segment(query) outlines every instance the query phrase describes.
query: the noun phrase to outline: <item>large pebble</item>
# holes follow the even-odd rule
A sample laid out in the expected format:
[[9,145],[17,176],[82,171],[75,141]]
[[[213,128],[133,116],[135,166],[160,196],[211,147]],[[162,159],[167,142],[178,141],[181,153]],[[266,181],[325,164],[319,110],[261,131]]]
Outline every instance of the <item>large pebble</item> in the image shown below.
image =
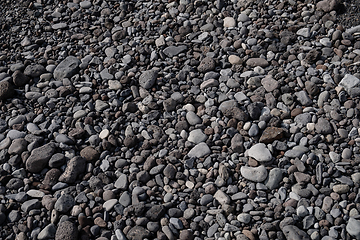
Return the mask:
[[33,65],[29,65],[25,68],[24,73],[26,75],[32,77],[38,77],[45,72],[46,72],[45,68],[43,68],[45,67],[39,64],[31,64]]
[[56,80],[62,80],[65,78],[70,78],[79,71],[80,60],[77,58],[73,56],[69,56],[63,60],[55,69],[53,75]]
[[192,111],[190,111],[186,113],[186,119],[190,125],[193,125],[200,124],[202,121],[200,117],[196,115],[196,113]]
[[146,89],[148,89],[152,87],[154,85],[158,75],[158,72],[155,70],[149,70],[142,73],[139,78],[139,82],[140,86]]
[[207,139],[208,138],[206,134],[203,133],[201,129],[196,129],[192,131],[191,131],[188,137],[188,141],[192,142],[196,144],[203,142],[205,142]]
[[5,80],[1,80],[3,81],[0,81],[0,100],[3,100],[9,98],[13,96],[15,91],[14,92],[14,88],[9,81]]
[[219,203],[223,205],[225,204],[229,204],[231,200],[229,196],[227,194],[220,190],[218,190],[214,195],[214,197]]
[[45,168],[48,164],[48,162],[55,151],[55,146],[53,143],[49,143],[42,146],[33,150],[30,155],[26,162],[26,168],[29,172],[33,172],[34,173],[39,172]]
[[271,161],[272,157],[272,155],[268,149],[267,149],[265,144],[261,143],[258,143],[251,147],[248,152],[248,155],[253,158],[260,162],[266,162]]
[[355,219],[355,218],[350,217],[350,218],[346,226],[346,230],[349,234],[357,239],[360,239],[360,221]]
[[77,156],[73,158],[67,163],[67,166],[63,174],[59,177],[59,181],[67,183],[74,183],[78,176],[85,171],[86,166],[86,162],[84,158]]
[[176,56],[182,52],[186,51],[187,50],[187,46],[185,45],[181,45],[179,46],[170,46],[166,48],[163,50],[164,54],[171,58],[172,57]]
[[263,68],[269,66],[269,64],[267,60],[262,58],[251,58],[246,61],[246,65],[248,65],[250,67],[254,67],[259,66]]
[[297,227],[293,225],[288,225],[284,227],[283,226],[282,230],[286,238],[286,239],[290,240],[310,240],[310,238],[307,234],[307,233]]
[[202,142],[198,144],[191,149],[188,154],[189,157],[193,157],[200,158],[211,153],[211,151],[207,144],[203,142]]
[[279,168],[274,168],[270,170],[269,173],[268,177],[265,182],[265,185],[271,190],[278,188],[280,185],[281,180],[282,182],[283,176],[283,170]]
[[360,79],[359,79],[353,75],[349,74],[346,74],[340,82],[339,85],[343,87],[349,93],[352,88],[357,87],[360,83]]
[[54,209],[62,213],[66,213],[67,212],[75,205],[75,201],[73,197],[71,195],[67,194],[62,194],[57,200],[54,206]]
[[55,235],[55,240],[77,240],[78,238],[78,229],[75,224],[69,221],[63,221],[65,222],[61,222],[58,226]]
[[32,199],[30,200],[29,200],[25,202],[21,205],[21,210],[27,213],[31,210],[40,208],[41,206],[41,202],[37,199]]
[[224,26],[225,28],[234,27],[236,26],[236,22],[234,18],[232,17],[227,17],[225,18],[224,19]]
[[333,131],[332,127],[330,123],[327,119],[323,118],[319,118],[317,123],[315,125],[315,131],[320,134],[331,134]]
[[266,169],[262,164],[261,166],[255,167],[242,166],[240,170],[241,174],[245,179],[256,182],[262,182],[267,178],[268,174],[267,170]]
[[48,224],[45,228],[44,227],[38,235],[37,238],[39,240],[50,239],[55,237],[56,232],[56,228],[54,224],[52,223]]
[[147,238],[149,238],[151,236],[149,231],[143,227],[141,226],[133,226],[128,232],[126,236],[128,239],[129,240],[141,240]]
[[205,57],[200,63],[197,69],[198,69],[199,72],[205,73],[211,71],[215,69],[216,64],[214,59],[210,57]]
[[241,58],[235,55],[230,55],[228,59],[231,64],[235,65],[242,64]]

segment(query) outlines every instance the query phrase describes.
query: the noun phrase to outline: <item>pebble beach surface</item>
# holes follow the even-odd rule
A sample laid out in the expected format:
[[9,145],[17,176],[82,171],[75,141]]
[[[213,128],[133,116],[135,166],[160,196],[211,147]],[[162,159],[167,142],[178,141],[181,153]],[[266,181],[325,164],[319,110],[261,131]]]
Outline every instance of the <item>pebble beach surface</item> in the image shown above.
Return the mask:
[[0,0],[0,239],[13,240],[88,240],[140,240],[144,239],[179,240],[309,240],[360,239],[360,29],[358,1],[318,0],[299,1],[289,0],[194,0],[106,1],[54,0],[20,1]]

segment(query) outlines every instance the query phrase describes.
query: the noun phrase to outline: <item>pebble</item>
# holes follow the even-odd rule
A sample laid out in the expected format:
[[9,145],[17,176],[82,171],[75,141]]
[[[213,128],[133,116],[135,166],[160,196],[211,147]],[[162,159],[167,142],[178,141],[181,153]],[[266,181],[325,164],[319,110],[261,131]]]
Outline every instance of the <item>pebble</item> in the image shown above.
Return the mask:
[[359,239],[360,237],[360,221],[357,220],[353,218],[350,218],[346,226],[346,229],[349,234],[357,239]]
[[34,198],[43,198],[45,195],[45,193],[39,190],[32,189],[28,191],[27,190],[26,194],[31,197]]
[[192,143],[198,144],[202,142],[205,142],[206,141],[208,137],[200,130],[202,129],[196,129],[194,130],[189,133],[188,140],[190,142],[194,142]]
[[94,162],[99,159],[100,155],[97,150],[90,146],[88,146],[86,147],[80,151],[81,158],[82,156],[86,161],[90,162]]
[[334,185],[333,187],[333,191],[337,193],[342,194],[347,193],[350,189],[351,188],[347,185],[343,184],[337,184],[339,185]]
[[255,167],[249,167],[245,166],[241,167],[240,171],[242,176],[246,179],[251,181],[258,182],[262,182],[267,178],[268,174],[267,170],[266,169],[262,164],[261,166]]
[[202,142],[198,144],[191,149],[188,154],[189,157],[194,157],[199,158],[203,157],[211,152],[211,151],[207,144],[203,142]]
[[86,165],[86,160],[81,157],[78,156],[73,158],[68,162],[64,172],[63,173],[59,178],[59,181],[66,183],[74,183],[80,174],[81,174],[85,171]]
[[122,88],[122,86],[120,82],[116,80],[110,80],[108,81],[109,89],[116,90],[118,90]]
[[74,223],[73,223],[69,221],[63,221],[65,222],[61,222],[56,230],[55,236],[55,240],[65,239],[72,240],[78,239],[78,230]]
[[292,239],[296,240],[305,239],[310,239],[306,232],[305,232],[297,227],[293,225],[288,225],[284,227],[283,228],[282,230],[287,240],[288,239]]
[[279,168],[274,168],[269,171],[268,177],[265,182],[266,187],[270,189],[270,190],[275,189],[277,189],[280,185],[281,180],[282,182],[283,176],[283,171]]
[[271,153],[270,152],[266,147],[266,145],[262,143],[258,143],[251,147],[248,152],[248,155],[253,158],[260,162],[266,162],[271,161],[272,157]]
[[303,28],[299,29],[296,33],[296,34],[301,36],[305,38],[309,38],[310,36],[310,28]]
[[234,18],[230,17],[226,17],[225,19],[224,17],[224,27],[227,28],[234,27],[236,26],[236,22]]
[[21,205],[21,209],[22,211],[27,213],[32,210],[34,209],[38,209],[41,205],[41,202],[37,199],[33,199],[26,201]]
[[107,200],[103,205],[103,207],[106,211],[110,211],[114,206],[114,205],[118,203],[118,200],[116,199],[111,199]]
[[75,200],[74,199],[71,195],[67,194],[62,194],[55,203],[54,208],[56,210],[60,212],[65,213],[69,211],[75,204]]
[[193,125],[200,124],[202,121],[200,117],[196,115],[196,113],[192,111],[190,111],[186,113],[186,119],[190,125]]
[[243,223],[247,224],[251,221],[252,217],[250,214],[246,213],[242,213],[237,216],[237,220],[241,222],[242,223]]
[[214,59],[210,57],[205,57],[200,63],[197,69],[198,69],[199,72],[205,73],[211,71],[215,69],[216,64]]
[[140,226],[135,226],[131,228],[126,235],[126,236],[129,240],[133,240],[144,239],[150,237],[150,232],[146,229]]
[[34,149],[29,157],[26,161],[26,169],[31,172],[39,172],[48,165],[48,162],[55,151],[55,147],[53,143],[49,143],[45,145]]
[[124,190],[126,190],[128,186],[128,182],[127,177],[125,174],[121,174],[116,181],[114,185],[117,188]]
[[14,91],[14,87],[9,83],[11,82],[3,80],[1,81],[0,82],[0,98],[1,100],[9,98],[13,95],[15,90]]
[[92,5],[90,1],[83,1],[79,3],[80,7],[85,9],[89,9]]
[[54,238],[56,233],[56,228],[54,224],[52,223],[49,224],[41,230],[37,237],[37,239],[41,240],[44,239]]
[[238,65],[242,63],[241,58],[235,55],[230,55],[228,59],[230,63],[234,65]]
[[185,52],[183,51],[187,50],[187,46],[185,45],[181,45],[179,46],[170,46],[166,48],[163,50],[164,54],[168,56],[168,57],[172,57],[176,56],[182,52]]
[[[53,75],[56,80],[62,80],[65,78],[70,78],[75,74],[78,72],[79,68],[80,60],[73,56],[69,56],[62,61],[61,61],[59,65],[58,64],[54,70]],[[62,23],[58,23],[60,24],[54,24],[53,27],[54,29],[63,28],[67,27],[65,25],[67,24],[62,25]],[[54,25],[55,26],[57,27],[54,28]]]
[[105,129],[101,131],[99,135],[100,139],[105,139],[109,136],[110,132],[108,129]]
[[219,203],[223,205],[225,204],[229,204],[231,200],[229,196],[227,194],[220,190],[218,190],[214,195],[214,197]]
[[139,78],[139,82],[140,86],[146,89],[148,89],[152,87],[155,83],[158,74],[157,71],[153,70],[151,70],[143,72]]
[[259,66],[263,68],[267,67],[269,64],[267,60],[262,58],[251,58],[246,61],[246,65],[250,67],[255,67]]

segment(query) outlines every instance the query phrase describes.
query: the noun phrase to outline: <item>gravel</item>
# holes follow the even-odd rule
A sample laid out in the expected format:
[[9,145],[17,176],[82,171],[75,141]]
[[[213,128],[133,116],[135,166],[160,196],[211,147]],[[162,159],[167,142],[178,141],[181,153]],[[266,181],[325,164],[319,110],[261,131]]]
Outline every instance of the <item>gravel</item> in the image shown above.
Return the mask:
[[360,239],[359,217],[360,151],[359,121],[360,73],[359,4],[358,0],[286,1],[227,0],[207,1],[184,0],[176,1],[2,1],[0,20],[0,239],[95,239],[99,240],[164,239],[237,239]]

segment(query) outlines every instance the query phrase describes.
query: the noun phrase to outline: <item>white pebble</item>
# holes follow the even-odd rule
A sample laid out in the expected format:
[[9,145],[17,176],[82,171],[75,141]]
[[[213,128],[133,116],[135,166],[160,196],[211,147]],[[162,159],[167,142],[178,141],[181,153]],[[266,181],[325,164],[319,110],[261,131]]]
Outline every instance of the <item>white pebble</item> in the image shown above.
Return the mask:
[[100,139],[104,139],[108,137],[110,133],[111,132],[107,129],[105,129],[101,131],[99,135]]

